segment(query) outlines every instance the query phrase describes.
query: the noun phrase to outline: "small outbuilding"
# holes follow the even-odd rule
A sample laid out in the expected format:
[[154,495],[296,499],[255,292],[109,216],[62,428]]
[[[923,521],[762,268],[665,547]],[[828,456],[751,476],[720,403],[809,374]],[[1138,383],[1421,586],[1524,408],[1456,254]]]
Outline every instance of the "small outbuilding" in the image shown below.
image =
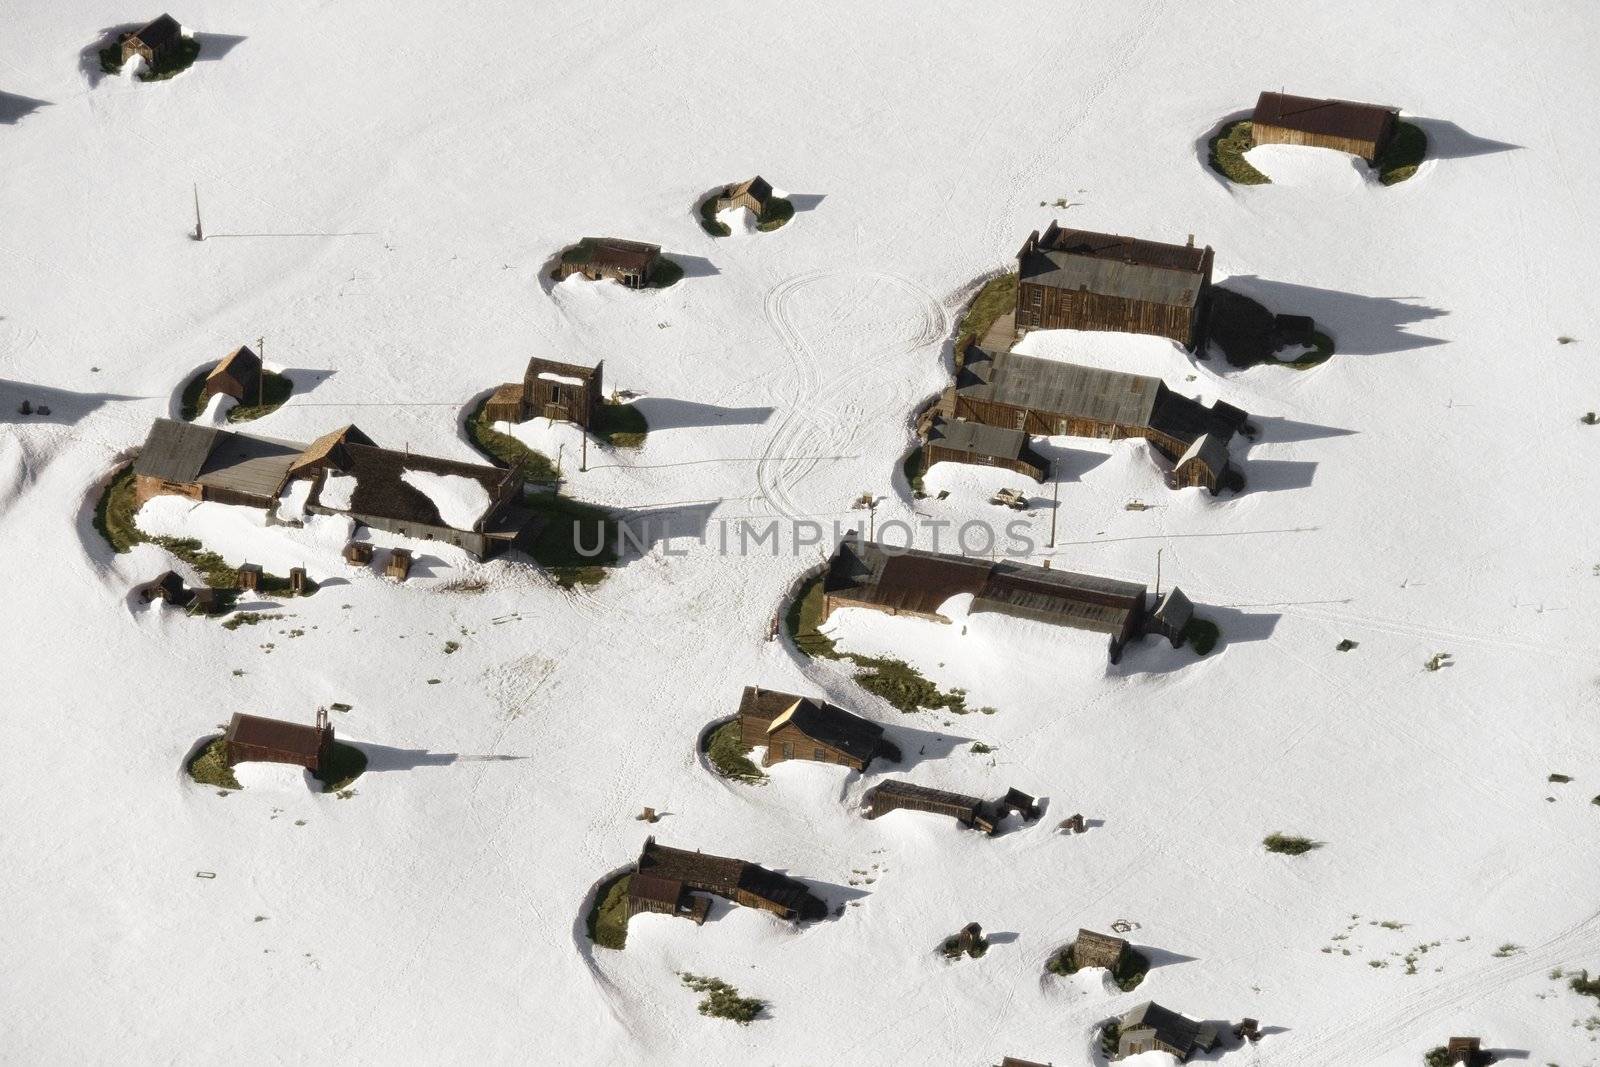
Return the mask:
[[861,772],[875,756],[899,757],[897,752],[883,740],[883,727],[823,701],[751,686],[744,689],[739,710],[740,740],[748,747],[765,746],[764,766],[795,759],[841,764]]
[[997,824],[996,812],[980,798],[922,786],[903,780],[889,779],[868,790],[863,798],[865,819],[874,819],[896,810],[920,811],[950,817],[964,826],[993,835]]
[[190,602],[192,595],[185,585],[182,579],[176,572],[169,570],[138,588],[138,595],[143,602],[148,603],[158,599],[168,604],[183,606]]
[[1151,1051],[1165,1051],[1182,1062],[1196,1051],[1209,1051],[1217,1042],[1218,1034],[1214,1025],[1197,1022],[1148,1000],[1121,1016],[1116,1060]]
[[1398,122],[1398,108],[1334,99],[1310,98],[1275,92],[1262,92],[1252,115],[1252,136],[1257,144],[1277,143],[1329,148],[1354,154],[1372,165],[1388,146],[1394,135]]
[[263,395],[263,367],[260,359],[248,346],[241,346],[223,358],[206,376],[199,400],[199,407],[204,408],[214,396],[220,394],[229,396],[241,403],[261,402]]
[[1146,625],[1147,632],[1166,637],[1174,648],[1180,647],[1185,639],[1185,633],[1194,615],[1193,604],[1181,590],[1175,587],[1162,597]]
[[318,709],[316,725],[310,726],[241,713],[234,713],[223,737],[227,766],[248,761],[278,763],[304,767],[314,773],[319,771],[334,740],[334,732],[325,709]]
[[182,26],[168,14],[164,13],[156,19],[121,39],[121,57],[124,64],[135,56],[142,56],[148,69],[156,67],[175,56],[182,37]]
[[614,280],[629,288],[644,288],[650,283],[662,250],[657,245],[623,239],[589,237],[562,253],[556,272],[557,281],[578,274],[592,280]]
[[715,208],[716,212],[743,207],[759,218],[766,209],[774,195],[773,186],[758,175],[749,180],[725,187],[723,191],[716,199]]
[[1115,974],[1123,967],[1130,953],[1130,946],[1124,939],[1080,928],[1072,949],[1074,965],[1079,969],[1090,967],[1103,968]]
[[726,858],[659,845],[652,836],[647,838],[631,877],[636,880],[642,875],[646,878],[645,886],[656,900],[663,900],[670,891],[670,883],[677,883],[683,892],[699,892],[723,897],[738,904],[763,910],[792,921],[809,921],[824,918],[828,906],[799,881],[743,860]]
[[532,418],[542,418],[573,423],[587,429],[593,425],[603,399],[603,362],[590,367],[535,357],[528,362],[523,381],[500,385],[485,403],[484,416],[490,422],[520,423]]
[[977,422],[936,416],[931,420],[923,449],[924,467],[930,467],[939,462],[953,462],[989,466],[1012,471],[1042,483],[1049,470],[1049,461],[1031,448],[1028,435],[1023,429],[988,425]]

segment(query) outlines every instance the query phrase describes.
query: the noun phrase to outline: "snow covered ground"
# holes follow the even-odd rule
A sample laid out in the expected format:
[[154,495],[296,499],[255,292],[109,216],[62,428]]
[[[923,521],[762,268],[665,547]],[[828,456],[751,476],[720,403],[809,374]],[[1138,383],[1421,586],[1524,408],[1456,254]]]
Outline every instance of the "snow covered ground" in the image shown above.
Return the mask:
[[[9,1062],[996,1063],[1003,1054],[1087,1066],[1094,1023],[1147,997],[1197,1018],[1258,1017],[1273,1033],[1221,1061],[1283,1065],[1408,1064],[1455,1032],[1562,1067],[1600,1062],[1595,1003],[1549,977],[1554,968],[1600,970],[1600,782],[1595,430],[1577,419],[1600,404],[1593,256],[1600,114],[1591,106],[1600,12],[1576,2],[1523,10],[1393,2],[1327,4],[791,4],[769,19],[732,3],[534,5],[488,0],[440,12],[413,0],[195,0],[174,14],[202,40],[201,61],[167,83],[92,76],[79,66],[99,30],[153,14],[103,0],[1,1],[0,526],[11,587],[0,605],[7,742],[0,784],[1,1058]],[[1156,563],[1222,626],[1223,645],[1204,661],[1149,640],[1111,668],[1084,637],[840,615],[846,647],[898,652],[994,715],[900,714],[764,636],[784,591],[822,550],[723,556],[718,524],[800,518],[855,523],[862,492],[883,495],[876,522],[1004,516],[985,499],[1003,483],[1029,492],[1031,528],[1044,545],[1051,487],[977,468],[934,468],[946,498],[911,502],[897,473],[914,409],[946,381],[953,323],[974,287],[1054,215],[1069,225],[1216,247],[1218,281],[1330,331],[1339,354],[1313,371],[1201,363],[1152,341],[1144,372],[1255,415],[1243,496],[1167,491],[1144,445],[1055,439],[1039,446],[1064,464],[1053,565],[1148,581]],[[530,568],[429,545],[404,585],[338,560],[342,529],[267,527],[228,509],[158,501],[150,520],[278,572],[305,564],[323,588],[235,631],[170,610],[127,610],[129,588],[172,565],[153,545],[114,557],[91,526],[98,490],[197,366],[261,336],[296,394],[247,431],[303,442],[352,421],[381,444],[471,461],[463,406],[538,356],[606,365],[607,387],[637,391],[653,428],[642,450],[564,453],[572,493],[652,519],[665,534],[600,588],[568,594]],[[1048,800],[1044,822],[987,839],[908,812],[866,822],[853,810],[878,773],[786,764],[755,789],[712,778],[695,755],[695,734],[751,684],[825,695],[885,723],[918,782],[993,795],[1012,785]],[[812,879],[843,916],[799,930],[720,903],[705,926],[647,915],[619,954],[588,945],[580,907],[594,881],[632,861],[646,833]],[[1274,185],[1232,188],[1202,165],[1207,131],[1277,87],[1398,104],[1433,138],[1434,154],[1411,181],[1385,189],[1330,153],[1253,150]],[[237,710],[302,720],[336,701],[335,728],[372,758],[349,800],[262,775],[225,800],[181,775],[183,755]],[[586,234],[659,242],[687,276],[661,292],[538,278],[540,263]],[[1078,929],[1120,921],[1159,963],[1136,993],[1042,975],[1045,959]],[[778,232],[717,242],[700,229],[694,202],[707,188],[757,172],[791,191],[797,215]],[[700,1016],[674,970],[715,975],[772,1004],[749,1028]],[[946,965],[933,948],[969,920],[996,938],[985,958]],[[1325,843],[1301,858],[1265,853],[1261,837],[1279,829]],[[1079,838],[1049,829],[1072,811],[1101,822]],[[198,182],[208,240],[188,239]],[[631,818],[644,804],[672,814],[651,828]]]

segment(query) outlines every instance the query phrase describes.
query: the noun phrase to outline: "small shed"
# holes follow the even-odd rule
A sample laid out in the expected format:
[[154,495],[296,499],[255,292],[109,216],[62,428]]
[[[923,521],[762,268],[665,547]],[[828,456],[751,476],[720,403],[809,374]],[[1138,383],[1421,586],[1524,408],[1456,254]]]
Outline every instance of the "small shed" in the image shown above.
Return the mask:
[[961,419],[948,419],[936,416],[932,421],[923,449],[924,465],[930,467],[939,462],[952,462],[990,466],[1013,471],[1041,483],[1049,471],[1049,461],[1030,447],[1028,434],[1022,429],[994,426]]
[[304,767],[314,773],[319,770],[334,739],[334,731],[329,721],[326,709],[318,709],[316,725],[310,726],[241,713],[234,713],[223,737],[227,765],[249,761],[278,763]]
[[1115,974],[1124,964],[1130,950],[1128,942],[1124,939],[1080,928],[1073,946],[1073,963],[1080,969],[1088,967],[1103,968]]
[[121,39],[121,54],[124,64],[136,55],[142,57],[149,68],[157,67],[174,55],[182,36],[181,25],[168,14],[164,13],[156,19]]
[[1193,604],[1181,590],[1175,587],[1162,597],[1147,623],[1147,631],[1167,638],[1174,649],[1182,646],[1186,629],[1194,614]]
[[716,199],[715,208],[717,212],[740,207],[746,208],[759,218],[766,209],[773,196],[773,187],[758,175],[743,182],[727,186]]
[[1262,92],[1252,115],[1252,135],[1257,144],[1277,143],[1329,148],[1354,154],[1372,165],[1389,145],[1398,124],[1397,108],[1335,99],[1310,98],[1275,92]]
[[1196,1051],[1208,1051],[1216,1044],[1218,1037],[1216,1027],[1210,1024],[1197,1022],[1148,1000],[1121,1016],[1116,1060],[1151,1051],[1165,1051],[1182,1062]]
[[263,366],[258,356],[248,346],[241,346],[223,358],[206,376],[199,400],[199,407],[204,408],[214,396],[220,394],[230,396],[240,403],[261,402],[263,395]]
[[181,606],[189,602],[191,595],[186,588],[182,579],[176,572],[169,570],[139,587],[138,593],[142,601],[146,603],[159,599],[165,603]]
[[343,558],[349,565],[362,566],[369,565],[373,557],[374,547],[371,542],[357,541],[350,541],[343,550]]
[[1477,1067],[1486,1061],[1481,1049],[1481,1039],[1477,1037],[1458,1036],[1449,1038],[1446,1047],[1446,1062],[1452,1067]]
[[868,790],[864,797],[864,818],[874,819],[896,810],[920,811],[950,817],[965,826],[993,835],[996,828],[995,813],[979,798],[936,789],[897,779],[889,779]]
[[261,589],[264,573],[263,567],[258,564],[244,563],[238,569],[236,575],[236,585],[242,591],[256,592]]
[[614,280],[629,288],[644,288],[649,284],[662,251],[658,245],[622,239],[588,237],[562,254],[555,277],[560,281],[577,273],[591,280]]
[[407,580],[412,564],[412,554],[410,550],[405,548],[393,548],[390,553],[385,569],[386,576],[401,581]]
[[1009,788],[1003,797],[997,802],[996,806],[1000,812],[1014,812],[1028,822],[1036,821],[1042,814],[1042,809],[1034,797],[1015,788]]
[[522,381],[502,384],[488,397],[483,409],[485,419],[490,423],[505,422],[515,424],[537,417],[572,422],[586,429],[593,425],[603,399],[603,362],[590,366],[571,364],[534,356],[529,362]]

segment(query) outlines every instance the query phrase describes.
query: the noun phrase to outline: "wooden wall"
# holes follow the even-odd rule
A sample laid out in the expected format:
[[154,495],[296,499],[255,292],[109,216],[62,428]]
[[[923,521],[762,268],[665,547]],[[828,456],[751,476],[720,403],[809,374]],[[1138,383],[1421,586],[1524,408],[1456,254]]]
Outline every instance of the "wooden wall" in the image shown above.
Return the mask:
[[1270,124],[1252,123],[1253,137],[1257,144],[1275,143],[1334,149],[1361,157],[1370,164],[1375,160],[1392,136],[1394,124],[1391,118],[1377,141],[1349,137],[1312,133]]
[[1151,334],[1168,337],[1190,349],[1197,343],[1199,300],[1196,307],[1175,306],[1092,293],[1086,290],[1072,290],[1023,282],[1018,287],[1017,326],[1023,328],[1058,329],[1062,328]]

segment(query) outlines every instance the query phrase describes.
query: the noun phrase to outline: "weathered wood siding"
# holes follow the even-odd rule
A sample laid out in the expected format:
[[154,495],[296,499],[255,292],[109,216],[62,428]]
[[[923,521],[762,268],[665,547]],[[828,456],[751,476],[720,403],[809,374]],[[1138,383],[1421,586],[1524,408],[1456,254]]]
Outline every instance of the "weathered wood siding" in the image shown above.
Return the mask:
[[1359,156],[1370,164],[1374,162],[1392,138],[1395,124],[1391,116],[1377,140],[1313,133],[1281,126],[1257,122],[1252,124],[1253,139],[1258,144],[1276,143],[1333,149]]
[[[1188,348],[1194,348],[1199,338],[1200,310],[1204,303],[1204,297],[1193,307],[1169,305],[1093,293],[1086,289],[1070,290],[1023,281],[1019,284],[1016,323],[1018,327],[1041,329],[1072,329],[1151,334],[1168,337]],[[1206,284],[1210,281],[1208,268]]]
[[998,427],[1019,429],[1032,436],[1069,436],[1115,440],[1127,438],[1144,438],[1170,460],[1177,460],[1187,449],[1187,444],[1149,427],[1065,416],[961,396],[952,391],[947,394],[950,416]]
[[[834,747],[815,740],[791,725],[787,725],[768,735],[759,743],[767,745],[767,752],[762,762],[765,767],[790,759],[839,764],[861,771],[866,763]],[[784,755],[784,744],[790,745],[791,755]]]

